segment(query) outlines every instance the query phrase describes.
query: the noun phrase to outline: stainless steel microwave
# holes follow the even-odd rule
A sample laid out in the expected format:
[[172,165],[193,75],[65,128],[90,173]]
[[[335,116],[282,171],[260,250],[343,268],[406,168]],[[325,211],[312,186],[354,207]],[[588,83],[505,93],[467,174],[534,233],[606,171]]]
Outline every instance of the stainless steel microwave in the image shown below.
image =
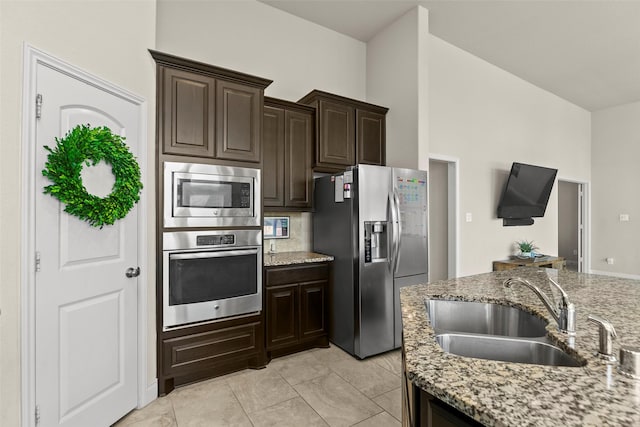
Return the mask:
[[190,163],[164,162],[164,227],[194,227],[261,226],[260,179],[261,175],[259,169]]

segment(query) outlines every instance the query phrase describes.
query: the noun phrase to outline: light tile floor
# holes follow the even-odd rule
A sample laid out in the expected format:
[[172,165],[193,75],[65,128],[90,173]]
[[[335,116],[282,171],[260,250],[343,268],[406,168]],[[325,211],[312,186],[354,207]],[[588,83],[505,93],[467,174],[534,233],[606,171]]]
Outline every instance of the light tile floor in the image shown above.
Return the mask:
[[370,427],[379,426],[392,427],[401,426],[401,352],[397,350],[360,361],[333,345],[327,349],[315,349],[272,360],[265,369],[255,370],[251,369],[178,388],[166,396],[157,399],[143,409],[133,411],[117,423],[115,427],[170,426],[185,427],[208,426],[256,426],[347,426]]

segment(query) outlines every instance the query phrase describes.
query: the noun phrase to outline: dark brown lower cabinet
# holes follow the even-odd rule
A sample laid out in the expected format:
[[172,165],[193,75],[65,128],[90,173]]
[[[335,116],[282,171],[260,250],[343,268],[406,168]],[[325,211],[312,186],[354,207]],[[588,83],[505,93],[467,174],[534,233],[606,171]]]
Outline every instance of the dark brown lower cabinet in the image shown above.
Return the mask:
[[170,392],[177,386],[247,368],[260,368],[265,366],[267,362],[264,346],[264,326],[262,314],[241,316],[227,320],[223,320],[201,325],[163,332],[159,352],[159,394],[163,395]]
[[329,346],[328,335],[328,315],[329,263],[309,264],[272,267],[265,267],[265,281],[264,304],[267,354],[269,358],[276,357],[315,347],[325,347]]
[[454,408],[426,392],[414,384],[408,379],[404,370],[404,353],[403,356],[402,406],[402,427],[480,427],[483,425]]
[[272,350],[279,347],[285,347],[297,344],[299,340],[299,334],[297,325],[298,309],[298,293],[299,285],[295,284],[291,285],[273,286],[266,287],[266,313],[267,317],[266,326],[266,331],[267,349]]

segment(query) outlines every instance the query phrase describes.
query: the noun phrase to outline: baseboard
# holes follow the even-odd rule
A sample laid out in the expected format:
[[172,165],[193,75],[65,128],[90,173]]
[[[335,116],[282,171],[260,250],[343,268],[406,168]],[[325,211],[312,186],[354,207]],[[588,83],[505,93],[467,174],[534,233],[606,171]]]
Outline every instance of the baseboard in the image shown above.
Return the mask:
[[158,397],[158,383],[157,379],[153,379],[155,380],[148,386],[144,392],[140,397],[137,408],[140,409],[144,407],[153,401]]
[[623,273],[604,271],[595,270],[591,269],[589,273],[616,277],[630,279],[636,280],[640,280],[640,275],[629,274]]

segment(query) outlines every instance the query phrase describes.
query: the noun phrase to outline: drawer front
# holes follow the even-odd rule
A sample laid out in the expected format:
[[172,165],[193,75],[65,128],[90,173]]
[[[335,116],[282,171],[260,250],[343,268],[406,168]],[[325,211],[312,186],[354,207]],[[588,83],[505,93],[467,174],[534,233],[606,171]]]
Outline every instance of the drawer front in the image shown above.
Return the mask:
[[319,280],[327,280],[329,276],[329,266],[325,263],[321,263],[317,264],[309,264],[297,266],[269,267],[266,270],[266,286],[273,286],[285,284],[305,282]]
[[262,346],[259,322],[249,324],[168,339],[163,341],[163,369],[165,375],[178,375],[185,374],[205,368],[213,367],[217,364],[254,356]]

